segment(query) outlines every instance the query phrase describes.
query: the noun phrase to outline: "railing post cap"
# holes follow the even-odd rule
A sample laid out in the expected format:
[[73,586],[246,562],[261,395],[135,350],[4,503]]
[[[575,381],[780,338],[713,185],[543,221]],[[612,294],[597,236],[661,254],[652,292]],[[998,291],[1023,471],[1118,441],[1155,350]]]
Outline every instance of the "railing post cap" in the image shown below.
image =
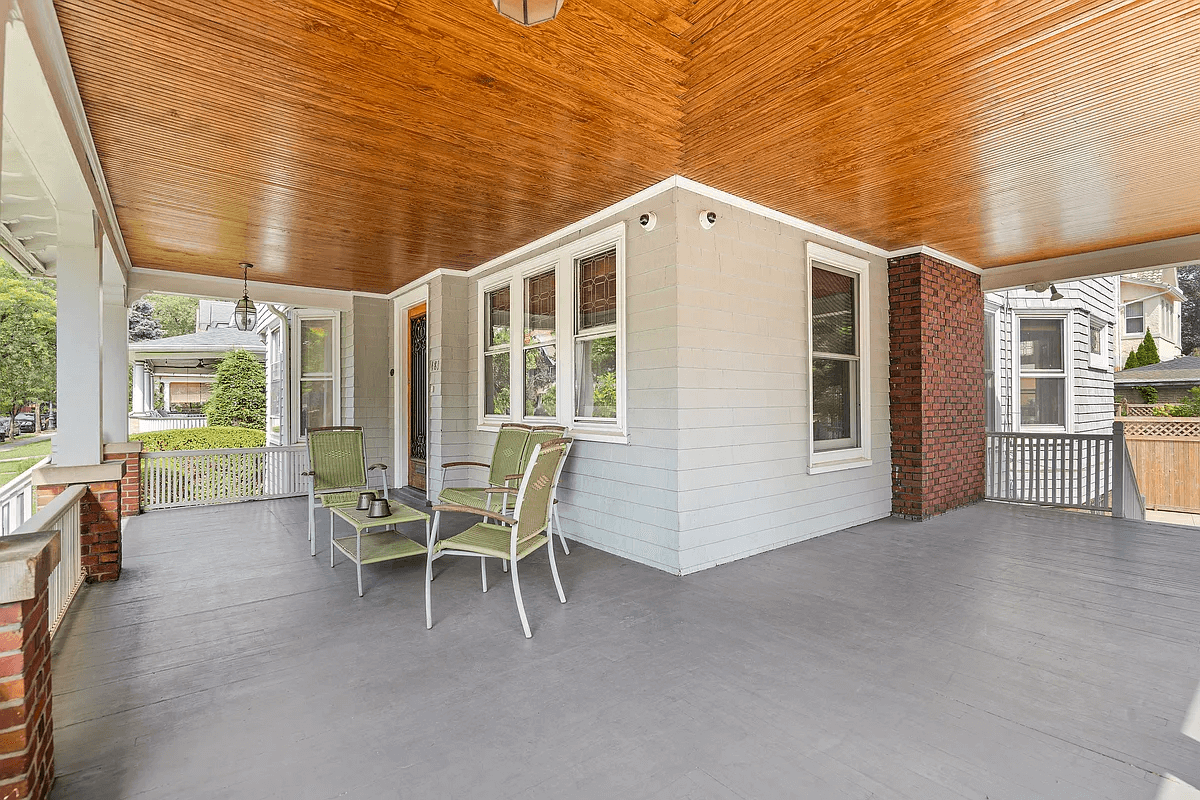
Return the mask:
[[34,533],[16,534],[0,538],[0,603],[20,602],[36,597],[43,587],[49,575],[59,563],[61,556],[59,531],[53,530]]

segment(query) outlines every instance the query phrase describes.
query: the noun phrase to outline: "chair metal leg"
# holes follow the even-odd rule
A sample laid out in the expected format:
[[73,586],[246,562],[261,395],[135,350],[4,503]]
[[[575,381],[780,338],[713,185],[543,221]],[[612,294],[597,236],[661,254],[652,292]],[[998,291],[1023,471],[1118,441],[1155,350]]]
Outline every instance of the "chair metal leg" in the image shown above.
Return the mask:
[[[569,555],[570,553],[568,545],[562,530],[560,516],[559,518],[557,503],[553,507],[553,511],[554,527],[557,529],[560,542],[564,551],[564,554]],[[551,550],[553,543],[551,536]]]
[[427,630],[431,629],[432,625],[431,606],[431,589],[432,575],[433,547],[430,546],[427,553],[427,564],[425,586],[425,596],[426,616]]
[[526,639],[532,637],[523,603],[521,591],[519,585],[518,568],[514,553],[512,560],[512,567],[511,571],[515,598],[517,603],[521,621]]
[[553,577],[561,603],[566,603],[566,599],[557,569],[554,552],[553,535],[553,531],[547,544],[549,555],[549,559]]
[[358,591],[360,597],[364,596],[363,595],[362,580],[361,566],[361,561],[356,562],[357,569]]
[[480,560],[481,567],[482,587],[485,594],[488,590],[488,586],[486,570],[486,558],[482,556]]
[[509,570],[508,566],[508,562],[506,559],[502,559],[502,567],[503,571],[507,573]]

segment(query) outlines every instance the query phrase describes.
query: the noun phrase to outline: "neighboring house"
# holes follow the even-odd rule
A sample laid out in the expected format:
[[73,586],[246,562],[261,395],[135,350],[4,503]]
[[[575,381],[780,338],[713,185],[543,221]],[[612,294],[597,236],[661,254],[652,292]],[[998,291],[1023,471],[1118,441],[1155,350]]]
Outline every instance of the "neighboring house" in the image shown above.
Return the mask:
[[1183,295],[1179,288],[1176,268],[1169,267],[1120,276],[1121,317],[1119,327],[1121,332],[1118,368],[1123,367],[1130,352],[1136,349],[1144,339],[1145,333],[1148,329],[1155,340],[1160,360],[1167,361],[1182,355],[1181,342],[1181,318]]
[[1123,401],[1133,405],[1146,403],[1139,387],[1153,387],[1157,392],[1157,403],[1174,404],[1184,400],[1190,389],[1200,385],[1200,356],[1182,356],[1170,360],[1147,366],[1123,370],[1115,376],[1115,400],[1119,403]]
[[1051,290],[1040,292],[1027,288],[985,294],[985,336],[986,424],[989,431],[1052,431],[1073,433],[1110,432],[1113,419],[1114,334],[1117,315],[1117,279],[1111,276],[1056,284],[1062,299],[1051,300]]
[[162,384],[164,410],[170,413],[202,414],[204,403],[208,400],[216,366],[225,355],[235,349],[245,349],[260,359],[264,359],[266,349],[258,332],[244,332],[228,327],[215,327],[200,333],[129,343],[129,360],[133,367],[131,420],[153,413],[154,385]]
[[197,311],[196,332],[198,333],[214,329],[233,328],[232,317],[236,305],[234,301],[216,300],[201,298],[198,304]]

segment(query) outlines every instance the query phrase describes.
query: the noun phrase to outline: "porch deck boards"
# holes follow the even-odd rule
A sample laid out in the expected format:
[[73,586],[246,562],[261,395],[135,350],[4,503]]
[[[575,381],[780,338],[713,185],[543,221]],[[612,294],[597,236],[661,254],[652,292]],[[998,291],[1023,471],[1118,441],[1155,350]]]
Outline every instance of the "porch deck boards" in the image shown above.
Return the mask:
[[122,581],[85,588],[54,643],[57,778],[53,798],[655,798],[1154,798],[1164,772],[1200,783],[1200,744],[1179,733],[1200,678],[1200,530],[988,503],[922,523],[883,520],[679,579],[577,544],[559,563],[569,603],[560,605],[542,552],[522,564],[522,585],[535,638],[523,639],[509,581],[494,561],[484,596],[475,560],[442,559],[434,589],[434,629],[425,631],[421,558],[364,567],[365,598],[356,595],[353,564],[330,570],[323,526],[316,559],[307,555],[304,500],[153,512],[128,522]]

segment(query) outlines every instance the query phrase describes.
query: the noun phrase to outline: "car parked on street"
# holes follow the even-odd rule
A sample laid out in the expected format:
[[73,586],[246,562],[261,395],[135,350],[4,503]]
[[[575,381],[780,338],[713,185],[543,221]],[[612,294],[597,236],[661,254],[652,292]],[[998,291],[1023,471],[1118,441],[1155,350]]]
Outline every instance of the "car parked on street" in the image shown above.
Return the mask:
[[18,433],[33,433],[35,429],[35,415],[31,412],[21,412],[16,415],[15,419],[17,426]]

